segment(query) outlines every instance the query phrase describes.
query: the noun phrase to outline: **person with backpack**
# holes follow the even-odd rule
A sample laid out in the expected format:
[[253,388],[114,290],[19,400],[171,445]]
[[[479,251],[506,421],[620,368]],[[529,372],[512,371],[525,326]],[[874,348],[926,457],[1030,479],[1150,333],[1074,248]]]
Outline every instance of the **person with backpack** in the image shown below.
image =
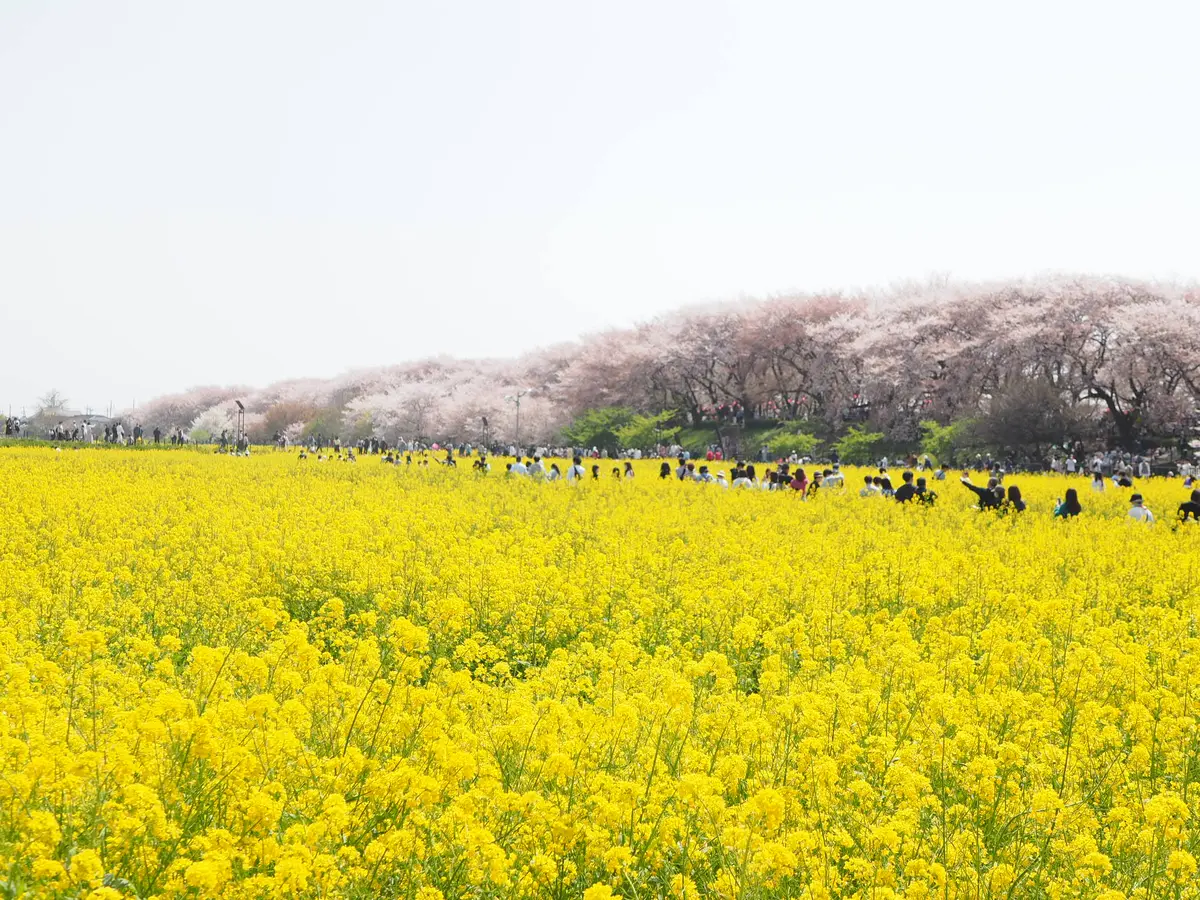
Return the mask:
[[580,456],[575,456],[571,467],[567,470],[566,479],[568,483],[574,483],[581,482],[584,478],[587,472],[582,465]]

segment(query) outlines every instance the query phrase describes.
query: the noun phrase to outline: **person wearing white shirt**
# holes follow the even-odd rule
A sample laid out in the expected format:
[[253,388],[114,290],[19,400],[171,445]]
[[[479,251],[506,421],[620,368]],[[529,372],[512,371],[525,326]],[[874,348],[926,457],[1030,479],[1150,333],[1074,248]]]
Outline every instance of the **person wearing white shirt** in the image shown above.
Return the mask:
[[1077,470],[1077,461],[1074,455],[1072,453],[1066,460],[1065,464],[1067,473],[1070,474],[1075,474]]
[[580,482],[585,478],[586,472],[581,463],[581,457],[575,456],[571,467],[567,470],[566,479],[568,483],[573,483]]
[[1154,515],[1144,504],[1142,495],[1135,493],[1130,498],[1131,506],[1128,512],[1128,517],[1137,521],[1152,524],[1155,522]]
[[541,477],[545,475],[545,466],[540,456],[535,456],[532,463],[528,467],[529,474],[537,477]]
[[552,463],[550,469],[546,474],[546,481],[551,482],[556,481],[561,477],[561,473],[556,463]]
[[509,468],[509,474],[523,476],[528,476],[528,469],[518,457],[514,463]]
[[826,475],[824,475],[823,484],[827,487],[844,487],[844,476],[840,469],[839,463],[834,463],[831,471]]
[[1151,465],[1149,459],[1143,458],[1139,464],[1138,471],[1139,478],[1151,478]]

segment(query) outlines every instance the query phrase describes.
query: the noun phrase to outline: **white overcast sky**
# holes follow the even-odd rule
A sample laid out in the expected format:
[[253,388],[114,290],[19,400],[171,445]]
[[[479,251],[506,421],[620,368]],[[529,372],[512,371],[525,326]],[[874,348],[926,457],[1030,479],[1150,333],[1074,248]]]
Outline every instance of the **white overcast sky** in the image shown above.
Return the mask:
[[799,290],[875,286],[939,273],[974,279],[1074,270],[1162,278],[1200,275],[1200,4],[1193,2],[756,2],[752,0],[476,2],[0,0],[0,407],[28,405],[53,386],[79,407],[122,406],[197,384],[266,382],[430,355],[506,355],[698,301]]

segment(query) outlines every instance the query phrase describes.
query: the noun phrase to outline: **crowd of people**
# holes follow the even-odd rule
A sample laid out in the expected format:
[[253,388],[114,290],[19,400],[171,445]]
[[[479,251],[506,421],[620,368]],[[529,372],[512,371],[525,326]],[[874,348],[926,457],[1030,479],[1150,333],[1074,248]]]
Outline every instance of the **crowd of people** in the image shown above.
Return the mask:
[[[844,488],[845,480],[839,461],[807,470],[812,460],[795,456],[773,460],[765,445],[758,454],[760,468],[738,457],[727,461],[720,447],[713,446],[695,457],[683,447],[663,445],[647,455],[635,449],[611,456],[601,448],[540,447],[525,455],[517,446],[492,446],[492,454],[505,454],[515,460],[505,464],[505,476],[547,482],[601,480],[603,459],[624,463],[610,467],[611,478],[623,480],[635,478],[634,459],[660,457],[659,479],[715,485],[722,488],[788,492],[807,500],[820,492]],[[473,458],[473,471],[485,475],[492,470],[488,449],[467,443],[444,446],[400,439],[392,443],[380,438],[364,438],[344,446],[339,436],[329,439],[318,433],[301,444],[300,458],[355,463],[363,455],[378,455],[386,465],[427,467],[432,463],[457,468],[458,459]],[[1152,457],[1109,450],[1085,456],[1079,449],[1068,447],[1048,458],[1042,470],[1069,476],[1090,473],[1091,491],[1098,493],[1112,488],[1133,490],[1134,480],[1152,477]],[[927,454],[898,461],[905,465],[898,487],[892,480],[887,456],[878,460],[878,474],[865,475],[858,496],[933,506],[939,497],[929,482],[945,482],[950,467],[934,463]],[[181,446],[190,442],[181,428],[165,433],[156,426],[148,436],[139,422],[128,433],[120,420],[107,422],[100,433],[89,420],[59,423],[47,430],[46,438],[52,441],[128,445],[168,443]],[[1018,485],[1004,485],[1005,477],[1030,468],[979,453],[972,466],[989,474],[985,485],[975,484],[965,470],[960,478],[961,485],[975,495],[977,509],[1019,514],[1028,510]],[[1184,458],[1169,473],[1183,475],[1183,487],[1192,489],[1189,499],[1178,505],[1177,519],[1200,523],[1200,485],[1200,468]],[[1052,510],[1054,518],[1072,518],[1084,512],[1077,488],[1068,488]],[[251,446],[244,432],[234,439],[224,430],[215,441],[217,452],[249,456]],[[1128,518],[1152,525],[1157,519],[1136,490],[1129,496]],[[28,436],[28,425],[13,416],[5,420],[5,437]],[[281,432],[273,438],[278,449],[287,449],[291,444]],[[546,459],[572,458],[565,471]],[[663,457],[669,452],[677,459],[674,465]]]
[[121,420],[112,420],[102,423],[94,423],[89,419],[58,422],[39,431],[34,431],[31,422],[11,415],[4,420],[4,436],[8,438],[40,438],[51,442],[92,444],[101,443],[129,446],[151,443],[155,444],[168,443],[175,445],[189,444],[189,439],[181,428],[166,432],[156,426],[148,435],[140,422],[128,430]]
[[[660,462],[659,479],[715,485],[722,488],[789,492],[807,500],[819,493],[845,488],[845,477],[838,462],[815,470],[809,475],[805,468],[783,460],[767,466],[761,477],[755,464],[736,459],[727,473],[723,468],[713,472],[707,462],[697,463],[680,454],[674,466],[667,460]],[[902,472],[899,485],[894,485],[885,460],[881,459],[877,474],[866,474],[858,497],[887,499],[902,504],[935,505],[939,498],[929,481],[945,482],[947,469],[938,464],[930,478],[907,469]],[[993,462],[985,484],[978,485],[965,470],[959,479],[961,485],[975,495],[976,509],[1004,514],[1023,514],[1029,509],[1017,484],[1004,484],[1007,473],[1002,465]],[[518,454],[513,462],[505,463],[505,475],[511,477],[551,482],[563,479],[570,483],[601,479],[601,464],[584,465],[584,457],[576,454],[564,475],[555,461],[548,466],[538,453],[527,459]],[[1108,482],[1120,490],[1133,488],[1133,467],[1120,467],[1107,477],[1098,469],[1092,474],[1092,491],[1106,491]],[[1054,505],[1052,517],[1070,519],[1084,513],[1077,488],[1067,488]],[[1139,491],[1130,494],[1127,518],[1150,525],[1157,520]],[[1200,522],[1200,487],[1191,489],[1190,497],[1178,506],[1177,520]],[[611,477],[623,480],[635,478],[636,472],[628,459],[623,466],[612,466]],[[492,470],[485,453],[480,455],[472,466],[478,472],[485,475]],[[1200,481],[1199,473],[1188,471],[1183,484],[1187,488]],[[441,463],[455,466],[451,451]],[[1144,467],[1138,471],[1138,477],[1151,477]]]

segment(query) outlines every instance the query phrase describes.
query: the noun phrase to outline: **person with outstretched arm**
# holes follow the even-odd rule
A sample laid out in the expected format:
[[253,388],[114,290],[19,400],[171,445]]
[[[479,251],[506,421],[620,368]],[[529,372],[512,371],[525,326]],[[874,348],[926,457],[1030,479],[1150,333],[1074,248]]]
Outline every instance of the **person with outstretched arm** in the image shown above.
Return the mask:
[[970,481],[969,475],[965,473],[960,480],[963,485],[977,495],[980,509],[995,509],[999,507],[1002,501],[1002,497],[998,492],[998,483],[995,478],[990,479],[986,488],[975,485]]

